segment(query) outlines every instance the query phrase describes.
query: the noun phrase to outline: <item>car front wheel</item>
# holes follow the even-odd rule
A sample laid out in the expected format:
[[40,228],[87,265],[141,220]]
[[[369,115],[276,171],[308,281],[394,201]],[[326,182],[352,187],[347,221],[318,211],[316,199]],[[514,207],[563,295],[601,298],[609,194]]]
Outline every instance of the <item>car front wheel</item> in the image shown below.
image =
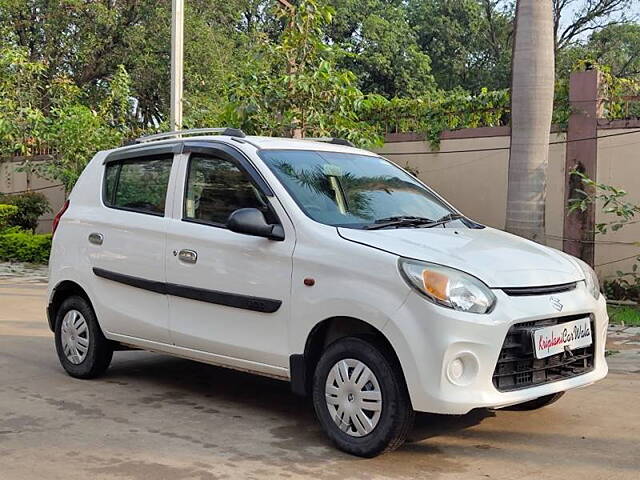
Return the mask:
[[414,414],[399,366],[393,360],[390,355],[384,348],[360,338],[348,337],[339,340],[330,345],[322,355],[317,365],[313,381],[313,397],[314,409],[322,427],[332,442],[341,450],[361,457],[372,457],[396,449],[403,443],[413,424]]

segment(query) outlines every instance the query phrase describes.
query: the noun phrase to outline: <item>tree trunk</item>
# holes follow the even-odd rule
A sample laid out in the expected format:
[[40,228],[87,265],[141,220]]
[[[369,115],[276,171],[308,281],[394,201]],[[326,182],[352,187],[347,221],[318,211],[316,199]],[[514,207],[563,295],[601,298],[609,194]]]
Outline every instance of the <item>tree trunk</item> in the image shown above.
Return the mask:
[[513,51],[512,72],[511,106],[512,120],[508,183],[506,230],[529,239],[544,243],[545,228],[544,217],[545,213],[546,175],[554,93],[554,29],[552,0],[517,0],[516,25]]

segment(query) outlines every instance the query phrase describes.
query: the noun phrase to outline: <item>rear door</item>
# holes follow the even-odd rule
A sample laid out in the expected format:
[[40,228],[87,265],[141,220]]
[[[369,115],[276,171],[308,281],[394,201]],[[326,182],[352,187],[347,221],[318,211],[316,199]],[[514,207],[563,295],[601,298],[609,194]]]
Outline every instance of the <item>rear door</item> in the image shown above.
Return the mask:
[[[290,313],[290,297],[293,249],[295,244],[294,229],[288,217],[258,173],[240,153],[227,146],[202,148],[190,147],[187,143],[180,170],[182,174],[177,185],[175,217],[169,220],[167,236],[167,283],[177,293],[169,296],[170,310],[170,327],[173,341],[178,346],[217,355],[221,363],[277,374],[285,372],[288,364],[287,324]],[[282,223],[285,233],[285,241],[278,241],[232,232],[226,226],[228,216],[238,208],[260,208],[270,223]]]
[[96,210],[89,222],[91,226],[86,239],[89,245],[91,266],[94,282],[94,291],[98,295],[101,325],[110,333],[169,344],[168,319],[168,301],[164,291],[166,279],[164,265],[166,254],[166,224],[165,213],[171,209],[172,198],[168,194],[174,156],[177,146],[150,147],[136,152],[116,153],[105,160],[102,194],[102,208]]

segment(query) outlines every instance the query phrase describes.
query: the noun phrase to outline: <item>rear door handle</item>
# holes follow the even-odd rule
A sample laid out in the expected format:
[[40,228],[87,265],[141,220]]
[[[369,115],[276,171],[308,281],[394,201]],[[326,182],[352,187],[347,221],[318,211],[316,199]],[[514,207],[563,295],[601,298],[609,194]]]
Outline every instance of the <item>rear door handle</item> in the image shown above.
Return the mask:
[[102,245],[103,243],[104,238],[102,234],[100,233],[94,232],[89,234],[88,238],[89,242],[95,245]]
[[195,264],[197,261],[197,252],[188,249],[184,249],[179,252],[178,256],[179,260],[185,263]]

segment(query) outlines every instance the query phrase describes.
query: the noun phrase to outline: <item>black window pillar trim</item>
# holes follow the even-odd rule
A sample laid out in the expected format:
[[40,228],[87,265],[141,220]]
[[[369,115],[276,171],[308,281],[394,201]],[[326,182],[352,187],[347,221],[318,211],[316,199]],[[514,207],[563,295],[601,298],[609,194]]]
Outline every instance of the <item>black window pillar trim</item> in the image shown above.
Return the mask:
[[119,160],[136,159],[148,156],[154,156],[172,154],[180,154],[183,150],[183,143],[172,143],[170,144],[139,146],[115,151],[106,156],[102,163],[105,164]]
[[239,165],[249,175],[251,179],[260,189],[265,196],[270,197],[275,197],[274,193],[262,175],[248,158],[238,149],[234,146],[226,143],[210,141],[184,141],[182,153],[199,153],[219,157],[223,159]]

